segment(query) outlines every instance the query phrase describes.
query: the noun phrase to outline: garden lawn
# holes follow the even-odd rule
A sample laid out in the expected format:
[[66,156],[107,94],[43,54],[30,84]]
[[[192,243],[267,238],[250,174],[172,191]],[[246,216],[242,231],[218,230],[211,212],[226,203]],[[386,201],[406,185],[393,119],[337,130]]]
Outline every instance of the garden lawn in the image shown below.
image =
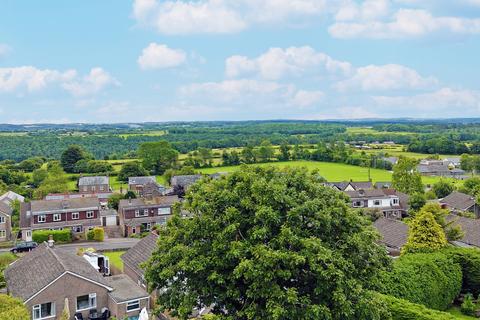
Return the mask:
[[452,307],[449,309],[445,311],[455,316],[457,319],[462,320],[470,320],[479,319],[474,317],[462,314],[459,307]]
[[124,251],[112,251],[110,252],[103,252],[103,254],[109,258],[110,262],[111,266],[112,265],[123,272],[123,261],[121,260],[121,256],[126,252]]

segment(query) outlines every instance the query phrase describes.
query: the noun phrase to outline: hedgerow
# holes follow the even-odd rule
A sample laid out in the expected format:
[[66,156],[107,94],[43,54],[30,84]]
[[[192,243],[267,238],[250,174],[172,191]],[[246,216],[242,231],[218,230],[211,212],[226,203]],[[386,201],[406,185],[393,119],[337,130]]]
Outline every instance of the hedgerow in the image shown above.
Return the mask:
[[63,229],[65,230],[39,230],[33,231],[32,236],[33,241],[34,241],[38,243],[42,243],[49,240],[49,235],[53,235],[53,240],[57,243],[68,243],[72,241],[72,234],[71,230],[67,229]]

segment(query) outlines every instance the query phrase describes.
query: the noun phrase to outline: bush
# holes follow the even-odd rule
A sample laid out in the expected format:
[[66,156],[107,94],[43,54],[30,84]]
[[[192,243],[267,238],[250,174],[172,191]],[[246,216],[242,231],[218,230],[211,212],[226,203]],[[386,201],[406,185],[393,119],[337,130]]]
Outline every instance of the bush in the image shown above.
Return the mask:
[[462,277],[461,266],[442,252],[437,252],[428,254],[422,253],[405,255],[396,260],[393,265],[393,270],[389,272],[383,272],[382,279],[383,286],[380,292],[390,295],[410,301],[410,302],[422,304],[429,308],[441,310],[447,309],[460,292],[462,283]]
[[462,280],[462,292],[467,293],[471,293],[475,296],[478,296],[480,293],[480,250],[473,248],[451,248],[443,250],[443,252],[461,266],[462,270],[463,279]]
[[391,320],[413,320],[411,319],[420,320],[454,320],[458,318],[448,313],[443,312],[426,308],[426,307],[420,304],[416,304],[403,299],[396,298],[392,296],[385,295],[381,295],[381,296],[386,304],[391,315]]
[[476,316],[475,315],[477,308],[476,304],[474,303],[472,294],[469,293],[464,296],[464,299],[461,305],[461,312],[466,315],[472,316]]
[[49,240],[49,235],[53,235],[53,240],[57,243],[70,243],[72,240],[72,234],[71,230],[67,229],[63,230],[39,230],[33,231],[32,236],[33,241],[34,241],[38,243],[42,243]]
[[17,320],[30,320],[30,313],[22,301],[4,294],[0,294],[0,320],[10,320],[14,319]]
[[87,232],[87,240],[100,242],[104,241],[104,232],[103,228],[99,227],[95,227]]

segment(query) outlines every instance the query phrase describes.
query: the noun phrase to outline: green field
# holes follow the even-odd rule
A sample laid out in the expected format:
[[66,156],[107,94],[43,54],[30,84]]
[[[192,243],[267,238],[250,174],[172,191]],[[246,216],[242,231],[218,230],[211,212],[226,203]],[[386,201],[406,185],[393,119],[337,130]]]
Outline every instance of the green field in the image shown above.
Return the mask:
[[110,264],[114,266],[121,271],[123,271],[123,261],[121,260],[121,256],[126,252],[124,251],[113,251],[109,252],[103,252],[103,254],[109,258],[110,262]]
[[392,135],[413,135],[416,133],[411,132],[407,132],[387,131],[379,131],[374,129],[370,127],[349,127],[346,129],[346,133],[351,134],[358,134],[379,135],[387,134]]

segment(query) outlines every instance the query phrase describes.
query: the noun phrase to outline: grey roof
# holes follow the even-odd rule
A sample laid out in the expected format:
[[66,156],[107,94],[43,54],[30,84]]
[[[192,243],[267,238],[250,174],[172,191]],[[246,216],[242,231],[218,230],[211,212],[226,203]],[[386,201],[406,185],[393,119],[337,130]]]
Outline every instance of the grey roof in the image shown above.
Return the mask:
[[109,183],[109,178],[106,176],[89,176],[85,177],[80,177],[79,180],[78,185],[81,186],[101,185],[108,185]]
[[128,266],[136,273],[140,276],[143,276],[144,272],[140,265],[149,259],[156,247],[156,243],[158,238],[158,235],[154,233],[150,233],[150,234],[142,239],[125,253],[121,257],[122,261]]
[[449,195],[441,200],[439,201],[443,204],[445,204],[449,207],[453,209],[460,210],[466,210],[470,208],[474,205],[475,205],[475,199],[473,196],[459,192],[455,191]]
[[465,173],[465,171],[457,168],[452,169],[451,170],[447,164],[431,164],[427,165],[425,164],[421,164],[417,166],[417,168],[418,172],[422,174],[427,174],[427,173],[431,174],[448,175],[460,175]]
[[372,182],[368,181],[364,181],[356,182],[352,181],[349,181],[345,182],[332,182],[327,184],[334,187],[335,187],[341,191],[345,191],[346,187],[347,188],[350,184],[354,190],[365,189],[370,189],[374,188]]
[[199,175],[183,175],[173,176],[171,179],[171,185],[185,188],[193,184],[197,181],[204,177],[202,176],[204,175],[197,174]]
[[365,189],[367,190],[359,189],[361,190],[349,191],[344,191],[349,197],[353,199],[354,198],[386,198],[388,197],[382,189]]
[[19,221],[20,228],[29,228],[31,225],[31,215],[28,215],[27,212],[31,210],[31,205],[28,201],[28,203],[21,203],[20,210],[20,223]]
[[0,213],[7,214],[5,215],[11,216],[13,209],[6,203],[2,201],[0,201]]
[[377,229],[381,236],[381,242],[387,246],[393,248],[400,249],[406,243],[408,235],[408,225],[398,220],[389,219],[382,217],[375,221],[373,225]]
[[59,200],[35,200],[30,202],[32,214],[39,212],[54,211],[69,210],[74,209],[97,208],[101,205],[97,197],[85,197],[83,198],[75,198]]
[[395,164],[398,162],[398,157],[387,157],[383,158],[383,160],[389,162],[394,165]]
[[474,219],[460,216],[451,214],[451,215],[447,216],[447,221],[455,221],[452,225],[459,225],[464,233],[463,238],[457,241],[473,246],[480,247],[480,219]]
[[0,197],[0,201],[4,202],[9,203],[15,200],[17,200],[21,202],[24,202],[25,198],[22,196],[12,191],[8,191],[1,196]]
[[171,196],[159,196],[148,198],[144,198],[124,199],[120,200],[119,205],[119,211],[123,209],[132,208],[152,207],[161,206],[170,206],[179,201],[178,195],[173,195]]
[[148,298],[150,295],[125,274],[120,274],[105,278],[107,282],[114,290],[108,293],[113,299],[116,303],[120,303],[128,301],[133,300],[144,298]]
[[375,189],[390,188],[392,184],[391,182],[376,182],[374,186]]
[[129,177],[128,180],[128,184],[131,185],[144,185],[151,182],[156,183],[156,177],[154,176],[143,176],[139,177]]
[[93,268],[87,260],[68,251],[57,248],[50,248],[44,242],[20,259],[9,265],[5,271],[5,277],[8,289],[13,296],[18,297],[26,301],[66,272],[68,272],[82,277],[106,287],[110,290],[111,288],[98,271]]

